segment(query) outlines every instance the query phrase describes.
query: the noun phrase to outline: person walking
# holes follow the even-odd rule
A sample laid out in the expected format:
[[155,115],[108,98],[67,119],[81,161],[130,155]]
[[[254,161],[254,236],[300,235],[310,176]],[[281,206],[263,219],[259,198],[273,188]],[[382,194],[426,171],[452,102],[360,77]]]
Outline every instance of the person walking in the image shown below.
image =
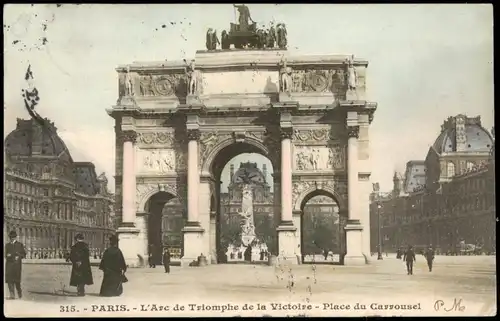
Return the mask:
[[166,247],[164,248],[163,259],[163,264],[165,269],[165,273],[170,273],[170,266],[171,256],[168,248]]
[[435,257],[435,252],[431,245],[430,244],[426,252],[426,257],[427,263],[429,270],[429,272],[432,272],[433,262],[433,261]]
[[150,268],[154,268],[156,267],[154,253],[155,255],[155,248],[153,244],[150,244],[149,247],[148,261],[149,265]]
[[84,242],[84,238],[82,234],[78,233],[75,237],[75,244],[72,246],[69,258],[72,264],[72,268],[70,282],[70,286],[74,286],[77,287],[77,296],[85,296],[85,285],[93,285],[93,280],[92,273],[90,263],[90,256],[88,244]]
[[17,235],[16,231],[10,231],[9,236],[10,242],[5,245],[5,257],[6,261],[5,266],[5,283],[7,283],[10,295],[8,298],[10,300],[15,300],[15,289],[17,290],[18,296],[20,300],[22,297],[21,281],[22,269],[22,259],[26,257],[26,252],[23,244],[17,241]]
[[123,282],[127,281],[125,274],[127,267],[124,257],[121,251],[118,247],[118,239],[114,234],[110,238],[110,246],[104,253],[101,261],[99,267],[104,273],[103,281],[102,282],[99,295],[105,297],[111,297],[120,296],[123,292]]
[[416,260],[416,257],[413,248],[413,246],[409,246],[405,253],[404,254],[403,261],[405,261],[406,262],[407,272],[408,275],[413,275],[413,264]]

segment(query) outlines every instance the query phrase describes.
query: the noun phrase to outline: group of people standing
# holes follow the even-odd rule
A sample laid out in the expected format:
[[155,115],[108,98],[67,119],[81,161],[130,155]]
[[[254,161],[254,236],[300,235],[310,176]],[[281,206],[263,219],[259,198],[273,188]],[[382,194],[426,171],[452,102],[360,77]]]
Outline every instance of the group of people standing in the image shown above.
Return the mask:
[[[128,281],[125,275],[127,268],[122,252],[118,247],[118,238],[114,235],[110,237],[110,244],[109,248],[105,250],[98,268],[103,271],[104,275],[100,291],[100,296],[108,297],[115,296],[120,296],[123,292],[123,283]],[[72,264],[72,269],[70,279],[70,286],[77,287],[77,296],[85,296],[85,285],[93,285],[93,279],[90,261],[90,253],[88,244],[84,240],[83,235],[79,233],[75,237],[75,243],[71,249],[69,260]],[[9,291],[9,300],[15,299],[15,290],[17,290],[18,298],[22,298],[21,278],[22,272],[22,259],[26,258],[26,253],[24,245],[17,240],[17,234],[14,230],[9,233],[10,242],[5,245],[5,257],[6,261],[5,270],[5,281],[8,285]]]
[[[164,267],[165,271],[165,273],[170,273],[171,254],[168,248],[164,246],[162,257],[162,263]],[[156,268],[157,258],[159,258],[159,256],[156,252],[155,247],[151,244],[150,243],[149,250],[148,259],[148,263],[150,268]]]
[[[406,263],[407,271],[407,275],[413,275],[413,265],[416,261],[416,257],[414,248],[410,245],[406,250],[398,249],[396,257],[398,259],[402,259]],[[423,254],[426,259],[429,271],[432,272],[433,263],[435,256],[435,252],[431,244]]]

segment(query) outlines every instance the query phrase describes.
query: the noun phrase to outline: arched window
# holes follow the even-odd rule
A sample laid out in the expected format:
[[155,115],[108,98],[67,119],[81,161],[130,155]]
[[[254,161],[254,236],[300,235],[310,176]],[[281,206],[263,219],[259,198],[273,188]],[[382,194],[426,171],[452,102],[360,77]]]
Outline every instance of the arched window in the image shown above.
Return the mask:
[[48,203],[45,203],[43,206],[43,215],[45,216],[49,216],[49,207]]
[[448,162],[447,165],[447,177],[450,177],[448,178],[455,176],[455,164],[452,162]]

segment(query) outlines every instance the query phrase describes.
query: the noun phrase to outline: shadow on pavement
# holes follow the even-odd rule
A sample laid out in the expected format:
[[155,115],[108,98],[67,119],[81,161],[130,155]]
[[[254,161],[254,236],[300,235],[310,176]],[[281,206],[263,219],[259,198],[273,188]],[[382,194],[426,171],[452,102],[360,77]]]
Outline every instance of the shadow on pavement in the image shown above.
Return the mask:
[[[78,297],[76,293],[64,292],[50,292],[32,291],[28,291],[28,293],[38,295],[54,296],[59,297]],[[99,294],[93,293],[86,293],[85,296],[99,297]]]

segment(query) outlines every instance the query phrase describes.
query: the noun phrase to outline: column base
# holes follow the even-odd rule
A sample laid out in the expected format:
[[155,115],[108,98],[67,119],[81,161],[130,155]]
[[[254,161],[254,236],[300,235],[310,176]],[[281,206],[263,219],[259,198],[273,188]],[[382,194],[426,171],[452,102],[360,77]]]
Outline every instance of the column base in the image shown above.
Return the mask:
[[294,226],[292,221],[284,221],[277,227],[278,239],[278,249],[277,258],[278,262],[283,263],[296,265],[299,264],[300,256],[299,250],[297,242],[296,235],[297,228]]
[[126,264],[130,268],[144,267],[146,263],[146,259],[141,254],[142,251],[140,239],[138,238],[139,234],[139,229],[134,227],[130,227],[120,226],[116,232],[119,240],[119,247],[123,254]]
[[368,264],[366,256],[363,252],[363,246],[362,237],[363,225],[359,224],[359,220],[348,220],[347,224],[344,228],[346,232],[346,254],[343,259],[344,265],[351,266]]
[[345,266],[360,266],[368,264],[366,260],[365,256],[352,256],[346,255],[343,261]]
[[203,245],[203,237],[204,229],[201,227],[199,222],[187,222],[185,227],[182,229],[183,234],[184,254],[181,260],[181,267],[186,267],[190,265],[193,261],[197,261],[198,257],[202,254],[208,257],[208,253],[203,253],[204,246]]

